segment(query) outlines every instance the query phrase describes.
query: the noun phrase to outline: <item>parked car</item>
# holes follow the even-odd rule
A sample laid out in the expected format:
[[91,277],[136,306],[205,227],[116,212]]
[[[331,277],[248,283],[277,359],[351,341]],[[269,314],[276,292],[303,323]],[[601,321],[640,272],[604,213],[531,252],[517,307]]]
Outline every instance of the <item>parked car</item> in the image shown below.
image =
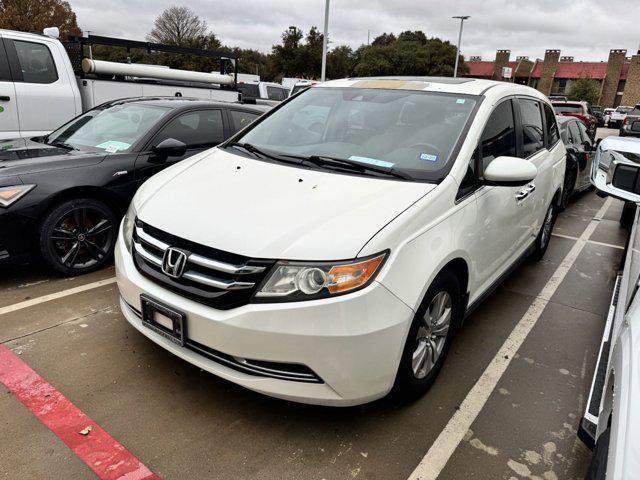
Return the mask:
[[631,136],[640,137],[640,103],[627,113],[620,128],[619,135],[622,136]]
[[557,121],[561,137],[567,151],[566,169],[564,179],[564,184],[561,204],[562,208],[565,208],[571,196],[576,193],[583,191],[591,187],[590,180],[592,157],[595,152],[595,143],[590,137],[583,122],[574,117],[562,116],[558,116]]
[[609,122],[609,128],[620,128],[625,119],[626,115],[633,107],[629,106],[618,106],[612,113]]
[[604,121],[604,112],[602,107],[590,105],[589,108],[589,113],[593,115],[596,119],[597,121],[597,127],[604,127],[605,122]]
[[260,81],[246,81],[244,82],[238,82],[238,89],[242,94],[242,99],[261,99],[264,101],[268,101],[273,107],[287,98],[289,95],[289,89],[279,84],[275,83]]
[[42,257],[47,264],[61,274],[76,275],[100,268],[112,256],[119,220],[139,185],[156,173],[181,160],[218,144],[262,114],[267,107],[169,97],[116,100],[95,108],[64,125],[45,137],[29,139],[21,138],[0,142],[0,259],[1,263],[25,261],[36,254]]
[[[597,362],[585,411],[578,433],[587,446],[594,449],[591,465],[587,476],[588,480],[622,480],[636,478],[640,469],[640,413],[637,406],[640,401],[640,378],[637,374],[640,363],[640,353],[637,347],[640,341],[640,298],[637,294],[637,287],[640,282],[640,218],[636,212],[625,256],[623,269],[616,279],[610,306],[606,319]],[[637,180],[640,169],[640,140],[633,138],[608,137],[599,144],[591,173],[592,182],[600,193],[624,200],[630,205],[640,202],[640,189]]]
[[597,121],[596,117],[589,113],[589,107],[587,102],[573,101],[552,101],[553,107],[557,115],[570,116],[580,119],[585,125],[589,134],[590,138],[594,139],[595,137],[597,126]]
[[291,89],[289,96],[293,96],[299,92],[311,87],[319,83],[318,81],[306,80],[302,81],[300,81],[294,84],[292,88]]
[[566,101],[568,100],[567,96],[558,94],[552,94],[548,97],[552,102],[557,101]]
[[[153,46],[154,51],[187,53],[191,55],[221,58],[222,65],[228,65],[231,60],[238,61],[233,54],[200,50],[90,35],[63,45],[58,39],[58,28],[44,29],[50,36],[0,29],[0,133],[0,140],[45,135],[83,112],[105,102],[127,97],[155,96],[174,96],[195,97],[208,100],[235,101],[238,97],[233,75],[183,71],[151,65],[135,65],[112,62],[100,62],[100,66],[105,70],[98,73],[89,71],[95,67],[96,61],[83,57],[83,51],[88,51],[87,46],[97,45],[144,49]],[[118,69],[133,70],[136,76]],[[71,59],[65,45],[70,49]],[[183,81],[192,77],[194,81]]]
[[[116,270],[123,314],[136,329],[175,355],[225,379],[263,393],[295,401],[328,405],[355,405],[381,398],[392,390],[409,397],[424,393],[435,380],[459,325],[503,277],[529,255],[541,258],[548,246],[562,190],[566,155],[550,102],[537,90],[517,84],[484,80],[422,77],[351,79],[326,82],[292,97],[219,147],[158,174],[143,185],[134,198],[123,223],[116,248]],[[300,123],[310,113],[320,121]]]
[[610,125],[610,121],[612,113],[616,110],[613,108],[605,108],[604,111],[604,121],[605,125],[609,127]]

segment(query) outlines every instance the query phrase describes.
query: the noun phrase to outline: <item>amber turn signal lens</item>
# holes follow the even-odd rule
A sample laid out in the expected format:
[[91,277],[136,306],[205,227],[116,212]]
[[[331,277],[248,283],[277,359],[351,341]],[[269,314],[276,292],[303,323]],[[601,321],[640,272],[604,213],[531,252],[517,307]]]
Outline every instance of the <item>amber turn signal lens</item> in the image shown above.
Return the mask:
[[384,254],[358,263],[342,265],[332,267],[329,273],[330,282],[327,287],[330,293],[335,293],[347,291],[361,286],[366,283],[372,277],[383,260],[385,256]]
[[19,188],[13,188],[9,189],[0,191],[0,197],[4,200],[10,200],[14,197],[22,192],[23,191]]

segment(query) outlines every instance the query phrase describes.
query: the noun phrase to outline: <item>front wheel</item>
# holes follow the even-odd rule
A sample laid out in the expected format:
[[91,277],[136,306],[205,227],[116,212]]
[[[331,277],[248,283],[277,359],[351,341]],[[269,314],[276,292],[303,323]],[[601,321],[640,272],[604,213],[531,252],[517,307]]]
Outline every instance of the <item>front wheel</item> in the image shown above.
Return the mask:
[[98,269],[105,265],[111,258],[115,244],[118,221],[112,210],[102,202],[92,199],[84,198],[66,201],[53,208],[45,217],[41,223],[39,231],[39,248],[42,257],[49,267],[63,275],[77,275],[87,273]]
[[577,168],[574,166],[568,166],[570,167],[566,170],[563,188],[560,206],[560,209],[563,210],[567,207],[569,200],[573,194],[577,178]]
[[428,290],[423,301],[412,322],[405,344],[394,387],[394,391],[405,399],[413,399],[425,393],[431,386],[435,380],[443,364],[456,329],[462,317],[462,305],[459,279],[452,271],[446,270],[438,275]]
[[535,245],[532,257],[536,260],[542,259],[548,247],[550,241],[555,220],[555,208],[553,200],[550,206],[549,206],[544,218],[542,227],[535,241]]

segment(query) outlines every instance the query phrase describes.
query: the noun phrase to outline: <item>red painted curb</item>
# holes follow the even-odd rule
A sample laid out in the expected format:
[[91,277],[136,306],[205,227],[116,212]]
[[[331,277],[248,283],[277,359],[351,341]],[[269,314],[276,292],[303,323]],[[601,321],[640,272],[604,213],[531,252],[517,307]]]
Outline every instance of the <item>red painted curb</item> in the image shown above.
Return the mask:
[[[0,344],[0,382],[45,425],[56,435],[102,480],[161,480],[121,444],[114,439],[94,421],[80,410],[61,393],[34,371],[7,347]],[[88,427],[92,427],[86,435],[80,434]]]

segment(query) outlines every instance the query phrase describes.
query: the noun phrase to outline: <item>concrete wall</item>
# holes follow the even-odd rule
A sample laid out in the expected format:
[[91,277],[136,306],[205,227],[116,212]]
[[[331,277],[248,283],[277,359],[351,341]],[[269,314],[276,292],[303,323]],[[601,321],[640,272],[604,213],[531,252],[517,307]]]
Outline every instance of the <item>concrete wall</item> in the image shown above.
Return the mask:
[[538,83],[537,89],[545,95],[550,95],[556,70],[560,57],[560,50],[546,50],[540,79]]
[[606,108],[615,106],[614,105],[620,77],[626,56],[626,50],[620,49],[612,49],[610,52],[607,67],[607,69],[603,83],[599,103],[599,105]]
[[625,85],[623,96],[621,101],[621,105],[626,105],[633,106],[640,103],[640,53],[632,57]]

